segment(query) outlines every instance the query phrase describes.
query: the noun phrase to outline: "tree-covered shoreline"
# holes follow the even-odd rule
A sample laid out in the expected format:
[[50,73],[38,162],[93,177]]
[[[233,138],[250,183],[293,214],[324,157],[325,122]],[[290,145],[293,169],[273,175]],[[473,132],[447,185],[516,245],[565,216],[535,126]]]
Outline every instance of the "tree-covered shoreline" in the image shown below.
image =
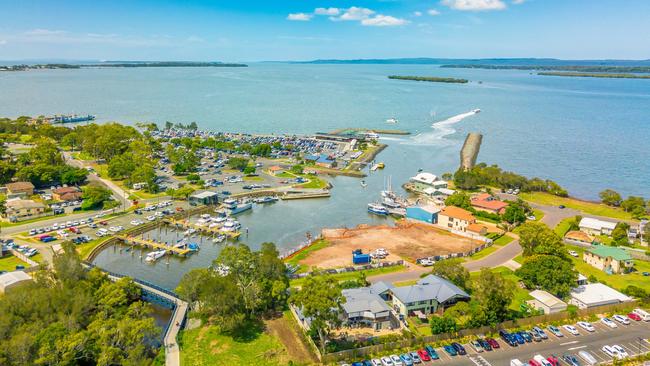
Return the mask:
[[467,79],[463,79],[444,77],[435,77],[413,76],[389,75],[388,78],[391,79],[401,80],[420,81],[431,82],[454,83],[467,83],[468,81]]

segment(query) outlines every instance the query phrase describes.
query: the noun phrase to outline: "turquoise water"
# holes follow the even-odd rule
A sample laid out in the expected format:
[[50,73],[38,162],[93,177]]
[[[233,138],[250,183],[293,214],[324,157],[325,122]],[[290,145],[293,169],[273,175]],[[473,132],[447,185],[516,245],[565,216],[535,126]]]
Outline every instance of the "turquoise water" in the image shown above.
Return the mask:
[[[63,113],[95,113],[100,121],[196,122],[204,129],[258,133],[311,133],[345,127],[398,128],[413,132],[412,136],[383,138],[389,146],[377,159],[386,162],[386,169],[369,175],[367,188],[361,188],[357,179],[342,177],[333,178],[333,196],[329,199],[277,203],[246,214],[240,220],[251,232],[242,240],[256,246],[265,241],[274,241],[284,250],[303,240],[307,231],[317,234],[322,227],[354,226],[358,224],[383,221],[366,214],[366,203],[376,199],[386,177],[392,176],[393,186],[398,187],[420,168],[439,174],[456,169],[460,147],[467,132],[478,131],[485,135],[479,159],[530,176],[535,175],[557,181],[577,197],[595,199],[600,190],[611,187],[622,193],[650,197],[648,150],[650,138],[650,84],[649,80],[544,77],[532,75],[525,71],[443,69],[428,65],[319,65],[253,64],[247,68],[226,69],[184,68],[52,70],[6,73],[0,73],[0,116],[12,116]],[[176,264],[147,266],[125,253],[106,251],[97,260],[97,264],[172,288],[187,269],[207,265],[218,252],[217,248],[204,248],[199,255]],[[390,80],[385,77],[391,74],[445,76],[466,78],[473,82],[464,85]],[[482,112],[455,123],[432,125],[476,108]],[[399,118],[399,125],[387,125],[384,121],[390,117]]]

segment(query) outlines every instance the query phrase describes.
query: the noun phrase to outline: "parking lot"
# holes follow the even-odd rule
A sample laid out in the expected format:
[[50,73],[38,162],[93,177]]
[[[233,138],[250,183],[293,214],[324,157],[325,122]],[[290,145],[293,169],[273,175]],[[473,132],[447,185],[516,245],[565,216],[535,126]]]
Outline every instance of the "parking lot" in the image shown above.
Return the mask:
[[578,360],[580,365],[590,365],[578,355],[580,351],[586,351],[595,358],[598,365],[612,362],[613,358],[605,353],[601,348],[606,345],[620,345],[631,357],[650,352],[650,322],[632,320],[629,325],[617,324],[618,328],[610,328],[599,321],[590,323],[594,326],[594,332],[589,332],[582,328],[578,327],[579,335],[572,335],[564,329],[560,327],[564,336],[559,337],[544,329],[549,339],[538,342],[531,342],[512,347],[508,345],[500,338],[496,338],[501,347],[495,350],[478,352],[469,345],[463,345],[468,355],[460,356],[451,356],[441,348],[436,349],[440,359],[422,363],[431,365],[442,364],[446,365],[497,366],[509,366],[512,359],[517,359],[526,365],[536,355],[541,355],[546,358],[554,354],[559,360],[559,365],[572,365],[561,358],[566,354],[575,356]]

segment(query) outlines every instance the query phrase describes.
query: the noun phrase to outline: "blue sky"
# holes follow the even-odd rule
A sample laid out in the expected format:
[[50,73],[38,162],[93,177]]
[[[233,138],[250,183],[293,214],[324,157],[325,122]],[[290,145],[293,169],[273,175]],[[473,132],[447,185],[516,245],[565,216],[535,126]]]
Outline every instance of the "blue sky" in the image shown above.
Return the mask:
[[452,58],[525,57],[549,57],[569,59],[650,59],[650,1],[644,0],[364,0],[355,1],[329,0],[189,1],[154,0],[74,1],[0,0],[0,60],[42,59],[173,60],[221,60],[225,61],[300,60],[331,58],[445,57]]

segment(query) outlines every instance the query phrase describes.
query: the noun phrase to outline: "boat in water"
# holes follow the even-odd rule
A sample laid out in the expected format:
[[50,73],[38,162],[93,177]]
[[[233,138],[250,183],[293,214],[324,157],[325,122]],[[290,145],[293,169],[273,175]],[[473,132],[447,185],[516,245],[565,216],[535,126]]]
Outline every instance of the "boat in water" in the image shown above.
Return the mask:
[[262,197],[255,199],[255,203],[260,204],[277,202],[278,200],[278,198],[273,196],[264,196],[266,197]]
[[476,114],[481,112],[481,110],[479,109],[475,109],[471,111]]
[[145,261],[149,263],[152,263],[156,261],[160,258],[164,256],[166,252],[165,250],[159,250],[148,253],[146,256]]
[[241,224],[236,220],[229,219],[224,222],[224,223],[221,229],[223,231],[229,232],[233,232],[238,230],[241,228]]
[[188,249],[193,252],[195,252],[199,250],[200,248],[199,244],[194,242],[192,242],[188,244]]
[[235,199],[231,198],[227,198],[222,202],[224,206],[225,206],[230,209],[231,209],[237,205],[238,203],[239,202]]
[[367,183],[364,181],[366,180],[362,180],[360,183],[362,187],[365,187],[363,188],[367,187]]
[[377,171],[375,170],[379,169],[379,165],[375,163],[371,165],[370,170],[373,171]]
[[239,203],[241,204],[236,204],[235,206],[230,208],[230,213],[231,215],[235,215],[243,212],[248,210],[252,208],[252,204],[250,203]]
[[221,234],[213,238],[212,242],[215,243],[220,243],[226,240],[226,235]]
[[391,124],[397,124],[399,122],[398,119],[394,118],[388,118],[386,121],[386,123]]
[[385,168],[385,164],[382,162],[380,162],[376,164],[378,169],[383,169]]
[[378,203],[369,203],[368,206],[368,212],[379,215],[388,215],[389,213],[387,208],[382,205]]

